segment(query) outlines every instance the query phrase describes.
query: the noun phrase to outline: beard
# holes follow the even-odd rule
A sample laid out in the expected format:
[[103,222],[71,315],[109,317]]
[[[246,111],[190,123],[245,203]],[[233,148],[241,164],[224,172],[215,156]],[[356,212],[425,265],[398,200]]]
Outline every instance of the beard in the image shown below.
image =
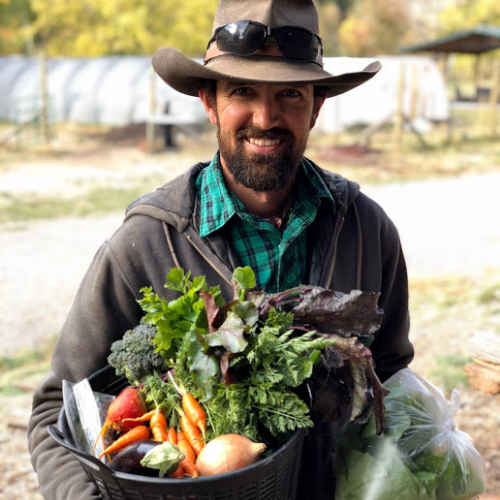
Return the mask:
[[[228,170],[232,175],[235,181],[256,192],[266,192],[279,191],[295,178],[305,150],[307,138],[301,143],[297,143],[295,137],[289,130],[278,128],[263,130],[252,125],[241,128],[236,134],[236,147],[231,147],[231,137],[222,133],[219,126],[217,132],[220,154],[224,160]],[[273,140],[280,140],[284,141],[284,147],[278,152],[266,154],[250,153],[245,150],[243,143],[247,137],[266,138]]]

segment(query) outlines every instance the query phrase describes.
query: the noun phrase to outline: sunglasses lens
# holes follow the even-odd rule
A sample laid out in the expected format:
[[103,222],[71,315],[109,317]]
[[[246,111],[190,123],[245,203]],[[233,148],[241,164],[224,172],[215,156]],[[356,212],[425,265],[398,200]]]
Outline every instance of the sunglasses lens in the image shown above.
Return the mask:
[[245,55],[251,54],[258,50],[261,46],[266,37],[266,32],[264,27],[249,21],[238,21],[224,26],[216,35],[217,46],[220,50]]
[[284,27],[276,30],[274,34],[279,48],[285,57],[296,60],[307,61],[315,60],[319,52],[319,40],[313,33],[296,27]]

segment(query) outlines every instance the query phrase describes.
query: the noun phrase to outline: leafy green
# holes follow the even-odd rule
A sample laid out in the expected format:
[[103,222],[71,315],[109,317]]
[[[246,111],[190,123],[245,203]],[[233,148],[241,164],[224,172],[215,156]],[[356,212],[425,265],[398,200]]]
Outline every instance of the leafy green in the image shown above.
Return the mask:
[[235,293],[236,297],[238,297],[240,301],[244,301],[247,291],[254,289],[256,286],[256,281],[255,276],[253,271],[250,267],[246,266],[247,267],[239,268],[235,269],[233,276],[233,285],[235,289]]
[[[304,402],[293,390],[311,376],[314,365],[321,350],[335,341],[335,340],[315,337],[315,332],[309,332],[295,337],[292,330],[286,330],[290,325],[290,315],[271,309],[268,317],[258,331],[253,331],[249,336],[247,348],[238,356],[231,358],[230,367],[234,382],[230,385],[220,386],[216,400],[207,403],[208,410],[211,415],[216,434],[228,433],[236,427],[248,437],[255,438],[259,432],[259,423],[265,427],[274,438],[299,428],[311,427],[313,423],[309,416],[309,409]],[[235,409],[236,400],[243,411]]]
[[[346,402],[349,412],[342,411],[348,420],[366,421],[375,407],[378,430],[383,420],[382,389],[373,369],[371,353],[358,337],[369,338],[380,324],[382,311],[376,306],[378,295],[356,291],[347,295],[318,287],[302,286],[276,294],[268,294],[256,288],[255,276],[250,266],[234,270],[232,283],[234,293],[230,302],[225,302],[218,287],[208,287],[204,277],[195,277],[181,269],[171,269],[164,287],[180,295],[169,301],[155,294],[151,287],[142,288],[139,303],[145,313],[143,321],[157,329],[153,341],[156,352],[161,354],[179,382],[205,405],[207,412],[209,437],[225,433],[240,433],[258,441],[266,437],[278,439],[299,428],[312,427],[315,421],[337,418],[341,400]],[[309,380],[320,389],[315,405],[309,407],[301,393]],[[339,403],[332,412],[332,398]]]
[[[435,406],[435,400],[426,400],[423,392],[411,391],[400,382],[390,386],[390,392],[385,398],[386,432],[377,436],[374,416],[364,425],[350,425],[342,438],[339,458],[340,472],[337,482],[335,500],[385,500],[389,498],[403,498],[407,500],[468,500],[474,498],[484,490],[484,477],[477,465],[478,455],[469,446],[468,440],[458,430],[448,427],[438,420],[441,415]],[[441,445],[449,441],[448,449]]]

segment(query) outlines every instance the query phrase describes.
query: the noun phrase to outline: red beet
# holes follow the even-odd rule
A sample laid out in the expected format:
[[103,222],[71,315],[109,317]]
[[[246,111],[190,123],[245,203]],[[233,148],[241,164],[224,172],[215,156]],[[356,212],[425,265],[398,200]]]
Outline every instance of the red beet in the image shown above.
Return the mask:
[[131,386],[127,386],[120,393],[111,403],[108,409],[106,418],[103,426],[98,436],[94,445],[94,450],[100,438],[105,436],[110,429],[121,434],[125,433],[134,427],[143,424],[139,421],[129,421],[123,422],[124,419],[135,419],[140,417],[148,411],[143,396],[138,390]]
[[118,432],[123,433],[138,425],[141,425],[141,422],[131,422],[133,421],[121,422],[125,419],[134,419],[140,417],[147,412],[147,408],[143,396],[138,390],[131,386],[128,386],[120,392],[120,394],[113,400],[108,409],[106,421],[110,424],[107,426]]

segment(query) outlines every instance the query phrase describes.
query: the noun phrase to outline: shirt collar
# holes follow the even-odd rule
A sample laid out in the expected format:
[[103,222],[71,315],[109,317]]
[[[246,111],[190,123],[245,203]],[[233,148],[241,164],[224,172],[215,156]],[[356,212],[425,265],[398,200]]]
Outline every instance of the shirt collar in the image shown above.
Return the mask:
[[[242,216],[249,214],[239,200],[227,189],[220,166],[219,156],[218,152],[209,164],[200,174],[196,182],[196,187],[200,197],[200,236],[204,237],[223,227],[235,214]],[[315,206],[320,204],[319,198],[326,198],[333,201],[333,197],[323,180],[313,167],[309,160],[303,157],[302,164],[303,176],[308,182],[299,182],[297,196],[301,198],[306,196],[317,199]]]

